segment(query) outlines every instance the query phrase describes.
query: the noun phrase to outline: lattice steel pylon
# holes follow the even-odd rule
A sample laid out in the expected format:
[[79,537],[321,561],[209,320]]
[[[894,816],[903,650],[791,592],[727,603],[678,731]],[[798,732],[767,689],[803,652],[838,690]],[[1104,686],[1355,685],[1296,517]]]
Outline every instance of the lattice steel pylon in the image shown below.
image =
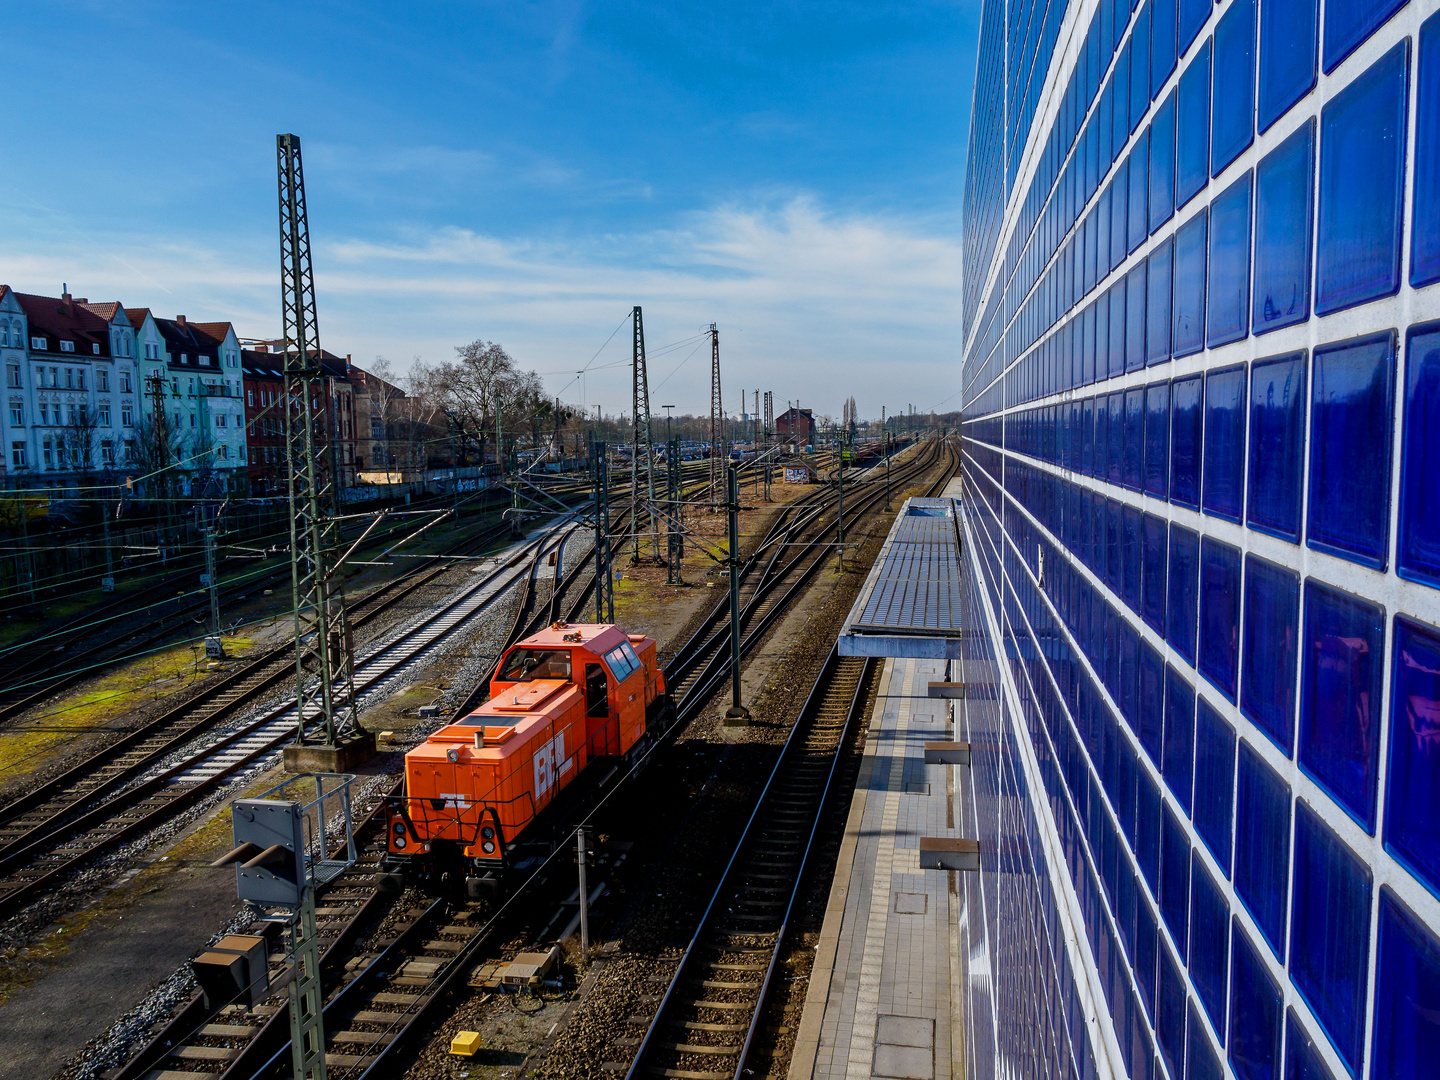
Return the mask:
[[649,534],[648,544],[650,557],[658,556],[656,524],[654,480],[654,459],[642,311],[638,305],[633,308],[633,344],[632,367],[633,400],[632,409],[632,478],[630,512],[631,546],[632,563],[640,560],[640,536],[642,526],[640,512],[642,476],[643,470],[645,531]]
[[764,447],[768,449],[769,438],[774,432],[774,406],[773,391],[764,392],[763,432]]
[[713,322],[709,330],[712,340],[711,402],[710,431],[710,482],[711,502],[717,509],[725,504],[725,466],[726,448],[722,446],[724,421],[721,385],[718,328]]
[[[327,465],[328,430],[323,418],[317,423],[314,412],[325,407],[325,402],[300,143],[294,134],[277,135],[285,395],[284,408],[295,637],[298,743],[318,741],[330,746],[357,728],[353,670],[353,644],[345,607],[342,580],[333,574],[329,561],[339,542],[339,519],[335,479]],[[319,724],[318,739],[307,733],[307,721]]]

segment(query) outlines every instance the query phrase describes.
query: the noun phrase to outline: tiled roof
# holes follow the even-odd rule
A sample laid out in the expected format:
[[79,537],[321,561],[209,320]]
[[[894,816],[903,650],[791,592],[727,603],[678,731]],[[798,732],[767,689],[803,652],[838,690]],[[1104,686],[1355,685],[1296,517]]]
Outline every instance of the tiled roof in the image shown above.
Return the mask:
[[113,321],[117,312],[122,309],[122,305],[118,302],[93,303],[86,301],[76,301],[81,305],[103,318],[108,323]]
[[64,299],[16,292],[15,296],[25,313],[31,336],[46,335],[57,352],[59,347],[53,343],[63,340],[73,341],[77,344],[76,355],[96,355],[90,345],[101,344],[100,355],[109,356],[109,334],[106,320],[82,304]]
[[232,327],[231,322],[226,321],[222,322],[205,322],[188,324],[213,337],[218,342],[223,342]]

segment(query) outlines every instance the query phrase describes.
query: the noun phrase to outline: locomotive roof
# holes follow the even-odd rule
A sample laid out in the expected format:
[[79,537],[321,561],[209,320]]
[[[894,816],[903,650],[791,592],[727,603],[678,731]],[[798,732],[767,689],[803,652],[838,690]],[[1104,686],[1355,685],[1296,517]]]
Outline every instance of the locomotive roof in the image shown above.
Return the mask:
[[[547,627],[517,643],[518,647],[565,648],[578,645],[598,654],[604,654],[629,639],[619,627],[612,624],[595,624],[567,623],[561,628]],[[568,635],[572,640],[565,640]],[[578,634],[579,640],[573,638]]]

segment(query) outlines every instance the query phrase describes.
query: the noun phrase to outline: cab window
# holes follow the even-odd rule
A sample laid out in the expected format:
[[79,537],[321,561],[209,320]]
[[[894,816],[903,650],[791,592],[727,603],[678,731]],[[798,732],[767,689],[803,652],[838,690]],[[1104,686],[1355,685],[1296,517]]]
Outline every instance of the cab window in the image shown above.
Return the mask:
[[570,679],[572,672],[570,650],[523,648],[513,650],[507,657],[497,678],[501,681],[520,682],[542,679]]
[[606,662],[614,676],[617,682],[622,682],[634,671],[640,666],[634,652],[627,643],[608,652],[605,657]]

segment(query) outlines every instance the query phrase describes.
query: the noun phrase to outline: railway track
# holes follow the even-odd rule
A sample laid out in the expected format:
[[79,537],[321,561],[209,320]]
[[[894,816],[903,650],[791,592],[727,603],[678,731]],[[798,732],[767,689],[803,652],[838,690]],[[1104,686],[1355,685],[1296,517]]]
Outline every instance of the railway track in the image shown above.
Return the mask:
[[[174,721],[186,730],[149,749],[132,751],[143,756],[127,762],[120,758],[100,768],[80,771],[74,783],[88,787],[87,793],[71,797],[69,788],[56,789],[50,800],[31,805],[4,822],[13,838],[0,847],[0,918],[12,914],[63,878],[108,852],[171,819],[215,789],[273,757],[295,734],[298,722],[292,698],[197,746],[194,737],[197,729],[214,728],[213,712],[187,725],[181,717]],[[553,542],[547,532],[413,627],[391,636],[355,663],[355,689],[360,708],[384,694],[396,680],[426,660],[460,626],[486,608],[524,572],[517,565],[548,550]]]
[[[836,773],[835,761],[859,717],[873,663],[839,658],[832,649],[755,805],[738,846],[648,1025],[630,1070],[632,1076],[670,1068],[676,1062],[709,1067],[671,1075],[738,1076],[754,1037],[795,900]],[[325,962],[336,987],[324,1006],[330,1075],[351,1080],[399,1075],[405,1051],[440,1018],[450,994],[479,962],[494,955],[500,941],[513,939],[516,922],[504,914],[535,905],[517,903],[524,891],[511,892],[497,914],[483,922],[481,904],[414,903],[406,897],[388,918],[386,936],[355,957],[344,955],[384,911],[372,880],[383,840],[367,828],[359,864],[333,883],[321,903],[332,935]],[[113,1080],[250,1080],[283,1075],[289,1067],[282,994],[253,1011],[237,1007],[210,1016],[193,1000]],[[822,491],[816,505],[797,504],[781,514],[750,558],[758,579],[782,580],[785,567],[812,568],[806,554],[827,558],[830,532],[819,519],[830,503]],[[578,560],[566,574],[562,552],[556,552],[549,602],[533,603],[540,571],[552,547],[537,546],[523,575],[528,592],[512,627],[512,640],[524,635],[533,621],[552,619],[559,597],[578,582],[588,560]],[[693,651],[704,671],[706,658],[720,652],[728,668],[728,642],[702,630]],[[944,463],[947,472],[930,490],[942,488],[955,459],[947,446],[920,460],[915,476]],[[694,714],[714,692],[709,678],[691,680],[683,702]],[[765,615],[742,631],[747,652],[769,625]],[[799,545],[800,555],[783,559],[786,544]],[[739,1048],[736,1067],[730,1072],[729,1048]],[[803,587],[804,581],[790,580],[785,596]],[[779,598],[766,615],[782,613],[785,601]],[[583,589],[569,614],[587,602]],[[897,467],[891,482],[904,482]],[[608,1072],[628,1067],[611,1063]]]
[[[106,604],[75,621],[69,628],[63,626],[47,637],[42,647],[15,647],[0,657],[0,723],[11,721],[63,690],[95,675],[98,667],[122,661],[162,643],[172,642],[183,632],[192,637],[196,614],[208,610],[208,592],[194,587],[194,570],[157,583],[153,592],[163,595],[182,585],[185,593],[177,600],[172,598],[135,610],[133,596]],[[221,586],[222,603],[233,603],[289,582],[290,570],[287,564],[245,581]],[[107,631],[109,624],[124,620],[142,627],[86,645],[86,639]],[[396,534],[411,527],[402,523],[389,530],[378,530],[366,544],[371,548],[394,540]],[[482,531],[481,537],[503,533],[504,524]],[[460,546],[473,546],[472,538]]]
[[[688,1080],[741,1080],[789,923],[836,774],[841,751],[854,725],[862,719],[866,684],[879,666],[873,659],[841,658],[833,648],[757,800],[742,834],[653,1015],[634,1018],[645,1027],[637,1051],[625,1070],[627,1080],[651,1076],[684,1077]],[[608,1062],[605,1071],[620,1072],[626,1062]]]

